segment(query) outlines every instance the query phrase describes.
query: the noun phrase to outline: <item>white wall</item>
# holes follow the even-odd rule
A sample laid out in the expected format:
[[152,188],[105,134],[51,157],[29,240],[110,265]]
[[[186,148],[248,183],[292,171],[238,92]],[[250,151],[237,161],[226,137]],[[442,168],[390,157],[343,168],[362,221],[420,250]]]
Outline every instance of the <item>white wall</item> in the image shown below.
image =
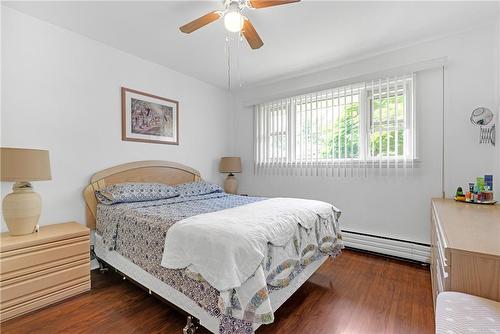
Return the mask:
[[[100,43],[2,6],[2,53],[1,146],[49,149],[53,181],[33,183],[43,199],[43,210],[40,224],[48,224],[73,220],[84,223],[84,203],[81,192],[93,173],[114,165],[131,161],[153,159],[170,160],[186,164],[199,170],[205,179],[220,183],[222,176],[217,170],[218,158],[228,153],[229,99],[227,92],[198,80],[117,50]],[[120,86],[132,88],[179,101],[180,117],[179,146],[128,142],[121,141],[121,115]],[[2,197],[10,191],[11,183],[2,183]],[[7,229],[2,221],[2,230]]]
[[441,196],[441,125],[442,83],[440,70],[426,71],[417,76],[417,110],[420,127],[419,134],[420,154],[422,165],[416,176],[410,178],[350,179],[337,179],[316,177],[254,176],[252,170],[253,157],[252,134],[252,109],[244,107],[246,101],[265,100],[307,88],[440,57],[449,57],[445,73],[445,130],[446,140],[445,189],[447,196],[452,196],[458,186],[464,186],[478,175],[493,173],[496,179],[496,192],[500,195],[500,170],[498,162],[498,150],[492,146],[478,144],[479,130],[469,122],[470,112],[478,106],[486,106],[498,113],[498,85],[497,80],[499,32],[495,23],[487,25],[443,39],[424,43],[371,58],[367,60],[245,90],[239,93],[234,102],[238,109],[235,121],[233,153],[242,157],[245,171],[240,176],[240,191],[252,194],[279,196],[297,196],[323,200],[333,203],[343,210],[342,225],[344,229],[428,243],[429,239],[429,222],[430,198]]

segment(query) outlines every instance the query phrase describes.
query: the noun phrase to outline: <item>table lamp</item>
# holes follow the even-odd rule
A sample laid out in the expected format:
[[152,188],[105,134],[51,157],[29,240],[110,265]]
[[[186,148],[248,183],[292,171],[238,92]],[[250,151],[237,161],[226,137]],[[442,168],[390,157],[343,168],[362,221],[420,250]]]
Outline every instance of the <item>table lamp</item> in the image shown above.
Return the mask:
[[241,161],[240,157],[222,157],[220,162],[219,169],[220,173],[229,173],[224,182],[224,192],[232,194],[236,194],[238,185],[237,180],[233,173],[241,173]]
[[0,167],[1,181],[15,182],[13,186],[13,192],[9,194],[3,199],[2,208],[3,216],[11,235],[23,235],[33,233],[36,227],[41,211],[41,198],[37,193],[33,191],[30,181],[39,181],[51,179],[49,156],[49,152],[44,150],[13,148],[6,148],[2,147],[0,150]]

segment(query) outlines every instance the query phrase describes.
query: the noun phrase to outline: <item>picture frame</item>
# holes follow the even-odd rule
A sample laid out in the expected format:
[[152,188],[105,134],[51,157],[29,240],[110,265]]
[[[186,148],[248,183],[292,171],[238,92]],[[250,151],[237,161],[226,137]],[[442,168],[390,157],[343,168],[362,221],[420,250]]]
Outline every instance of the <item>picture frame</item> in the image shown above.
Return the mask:
[[179,145],[179,102],[174,100],[150,94],[121,86],[122,110],[122,141],[130,141],[152,143],[175,145]]

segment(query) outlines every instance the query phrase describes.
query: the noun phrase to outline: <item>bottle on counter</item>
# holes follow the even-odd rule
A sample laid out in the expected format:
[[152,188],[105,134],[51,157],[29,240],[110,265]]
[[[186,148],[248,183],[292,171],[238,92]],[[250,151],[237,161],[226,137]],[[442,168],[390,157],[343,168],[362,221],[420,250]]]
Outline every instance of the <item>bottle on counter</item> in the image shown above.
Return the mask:
[[472,182],[468,183],[469,189],[467,193],[469,195],[467,201],[467,194],[466,197],[466,201],[469,202],[474,202],[474,188],[475,184]]

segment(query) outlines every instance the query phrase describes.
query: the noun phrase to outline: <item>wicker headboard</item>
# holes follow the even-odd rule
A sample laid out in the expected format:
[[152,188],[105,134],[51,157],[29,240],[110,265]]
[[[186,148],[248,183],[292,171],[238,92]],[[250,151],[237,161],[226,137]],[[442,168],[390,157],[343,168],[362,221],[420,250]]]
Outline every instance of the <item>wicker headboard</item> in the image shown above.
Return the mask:
[[86,204],[86,208],[87,226],[91,229],[95,229],[97,205],[97,199],[95,195],[95,191],[113,184],[129,182],[143,182],[162,183],[171,185],[196,181],[201,179],[200,173],[196,170],[187,166],[173,162],[163,161],[137,161],[116,166],[103,170],[94,174],[91,179],[89,185],[85,188],[83,193]]

